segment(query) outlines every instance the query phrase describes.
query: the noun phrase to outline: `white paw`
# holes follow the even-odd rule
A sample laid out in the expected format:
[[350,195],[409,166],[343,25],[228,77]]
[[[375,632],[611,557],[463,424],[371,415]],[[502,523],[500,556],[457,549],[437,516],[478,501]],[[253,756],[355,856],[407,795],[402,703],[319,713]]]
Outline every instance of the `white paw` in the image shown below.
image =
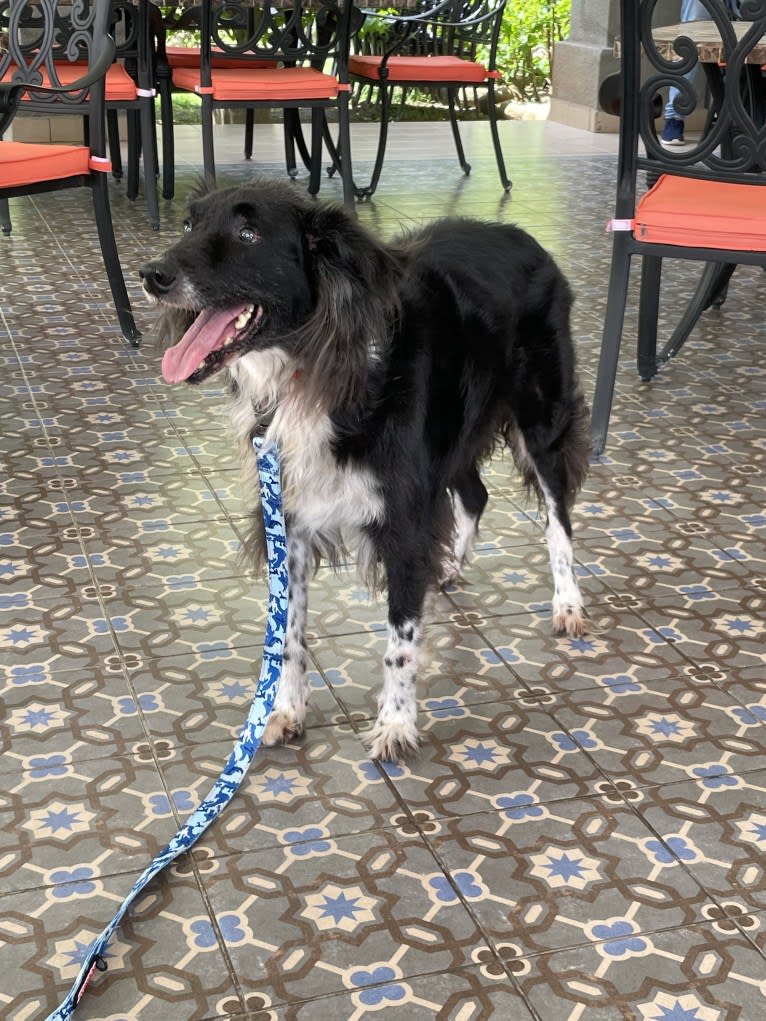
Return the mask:
[[570,637],[576,638],[584,635],[587,630],[586,620],[582,606],[574,605],[565,605],[563,606],[554,606],[552,620],[554,632],[558,634],[566,634]]
[[271,713],[262,738],[262,745],[267,746],[273,746],[286,743],[303,733],[305,725],[305,719],[299,719],[297,714],[276,710]]
[[420,745],[416,721],[402,718],[383,721],[378,718],[365,742],[368,748],[371,758],[394,763],[398,763],[416,754]]

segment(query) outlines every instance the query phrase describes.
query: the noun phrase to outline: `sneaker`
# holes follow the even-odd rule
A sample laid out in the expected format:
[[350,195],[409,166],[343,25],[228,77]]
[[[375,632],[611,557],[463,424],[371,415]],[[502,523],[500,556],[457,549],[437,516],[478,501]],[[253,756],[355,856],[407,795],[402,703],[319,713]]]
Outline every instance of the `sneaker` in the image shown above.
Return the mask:
[[679,118],[672,117],[666,119],[661,136],[661,143],[666,146],[681,146],[685,144],[684,135],[684,121]]

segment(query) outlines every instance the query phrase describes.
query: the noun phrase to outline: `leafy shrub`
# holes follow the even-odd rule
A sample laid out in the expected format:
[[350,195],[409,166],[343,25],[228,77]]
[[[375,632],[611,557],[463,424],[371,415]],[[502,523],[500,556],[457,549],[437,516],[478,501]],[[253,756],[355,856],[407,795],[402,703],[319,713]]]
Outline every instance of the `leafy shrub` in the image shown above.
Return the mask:
[[519,99],[539,102],[550,90],[554,43],[568,37],[571,11],[571,0],[511,0],[505,11],[497,59],[498,69],[502,72],[506,84]]

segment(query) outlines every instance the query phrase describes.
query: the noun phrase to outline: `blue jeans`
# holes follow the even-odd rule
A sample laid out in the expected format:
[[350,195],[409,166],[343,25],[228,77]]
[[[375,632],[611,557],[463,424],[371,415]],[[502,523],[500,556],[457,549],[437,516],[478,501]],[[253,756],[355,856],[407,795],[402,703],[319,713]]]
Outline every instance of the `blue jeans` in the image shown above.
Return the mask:
[[[710,20],[710,13],[700,0],[681,0],[680,11],[680,21],[685,22],[699,20]],[[679,93],[678,89],[670,87],[668,94],[668,99],[664,109],[664,115],[666,119],[672,118],[681,119],[674,106],[674,102]],[[685,77],[690,83],[694,81],[699,71],[699,64]]]

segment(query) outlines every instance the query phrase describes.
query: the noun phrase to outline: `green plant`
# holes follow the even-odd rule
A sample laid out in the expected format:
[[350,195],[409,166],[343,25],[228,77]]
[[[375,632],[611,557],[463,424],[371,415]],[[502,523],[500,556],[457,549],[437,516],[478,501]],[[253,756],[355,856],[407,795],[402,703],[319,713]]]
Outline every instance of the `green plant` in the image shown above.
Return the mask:
[[503,75],[506,84],[520,99],[538,102],[549,93],[552,68],[554,44],[568,36],[571,12],[571,0],[512,0],[505,9],[496,65]]

